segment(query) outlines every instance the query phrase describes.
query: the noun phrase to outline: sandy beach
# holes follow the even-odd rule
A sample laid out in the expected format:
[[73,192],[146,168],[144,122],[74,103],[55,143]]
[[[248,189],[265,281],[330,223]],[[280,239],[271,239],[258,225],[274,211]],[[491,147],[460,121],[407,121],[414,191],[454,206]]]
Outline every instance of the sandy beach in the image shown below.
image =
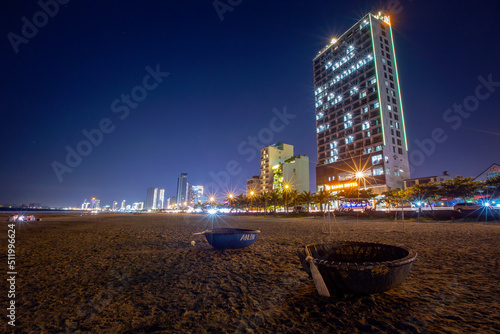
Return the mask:
[[[141,214],[143,215],[41,216],[43,220],[19,225],[16,230],[16,327],[9,326],[5,311],[7,304],[7,284],[4,279],[1,298],[3,311],[0,332],[35,333],[347,333],[500,333],[500,273],[499,266],[500,224],[492,222],[406,222],[404,233],[401,221],[385,220],[362,221],[346,217],[331,221],[331,234],[322,234],[322,217],[295,218],[228,216],[210,218],[204,215],[170,214]],[[405,245],[417,251],[418,257],[407,279],[401,286],[384,293],[360,297],[351,296],[328,298],[318,296],[312,280],[303,269],[296,254],[297,247],[310,243],[331,240],[351,240]],[[210,228],[212,220],[215,227],[233,227],[257,229],[262,231],[255,244],[245,249],[220,251],[212,248],[203,236],[192,234]],[[7,221],[1,225],[0,237],[3,277],[7,276]],[[6,220],[8,215],[1,215],[0,220]]]

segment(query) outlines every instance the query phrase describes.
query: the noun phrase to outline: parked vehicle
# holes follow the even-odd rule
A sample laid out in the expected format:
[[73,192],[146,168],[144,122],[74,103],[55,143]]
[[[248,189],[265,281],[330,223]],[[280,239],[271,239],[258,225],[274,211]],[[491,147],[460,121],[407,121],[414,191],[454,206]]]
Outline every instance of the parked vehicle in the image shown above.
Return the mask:
[[453,210],[458,212],[459,213],[470,211],[473,211],[484,208],[482,206],[474,202],[459,202],[454,205]]

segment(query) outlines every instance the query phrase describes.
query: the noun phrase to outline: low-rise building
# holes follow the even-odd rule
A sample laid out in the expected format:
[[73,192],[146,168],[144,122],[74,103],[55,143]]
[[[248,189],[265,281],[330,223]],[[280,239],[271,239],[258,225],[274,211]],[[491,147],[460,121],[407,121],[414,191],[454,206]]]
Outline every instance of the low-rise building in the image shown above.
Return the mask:
[[273,167],[280,164],[284,163],[284,161],[292,157],[293,157],[293,146],[279,142],[278,143],[265,147],[261,151],[260,181],[260,189],[257,193],[261,193],[265,191],[269,192],[273,192],[274,178],[274,173]]
[[404,188],[405,190],[417,184],[435,183],[438,182],[443,181],[450,178],[449,172],[444,170],[443,175],[435,176],[422,177],[418,178],[406,179],[404,181]]
[[258,176],[252,176],[252,178],[247,180],[246,193],[246,194],[248,197],[251,193],[252,192],[255,194],[260,194],[260,177]]
[[272,167],[273,171],[273,191],[282,191],[287,184],[290,190],[298,190],[299,192],[306,191],[310,191],[309,176],[309,157],[305,155],[297,155],[299,156],[294,156],[286,160],[282,163]]
[[500,165],[495,163],[493,164],[481,173],[473,180],[475,181],[479,181],[483,182],[487,180],[496,176],[496,175],[500,175]]

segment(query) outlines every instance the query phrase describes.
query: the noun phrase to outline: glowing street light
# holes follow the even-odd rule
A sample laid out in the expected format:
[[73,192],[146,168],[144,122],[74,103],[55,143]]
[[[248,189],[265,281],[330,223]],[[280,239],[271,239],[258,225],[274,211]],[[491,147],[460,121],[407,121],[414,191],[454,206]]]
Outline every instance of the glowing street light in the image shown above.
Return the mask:
[[[363,188],[366,189],[366,180],[365,175],[363,171],[356,171],[355,174],[356,179],[361,180],[363,180]],[[358,183],[359,185],[359,182]]]

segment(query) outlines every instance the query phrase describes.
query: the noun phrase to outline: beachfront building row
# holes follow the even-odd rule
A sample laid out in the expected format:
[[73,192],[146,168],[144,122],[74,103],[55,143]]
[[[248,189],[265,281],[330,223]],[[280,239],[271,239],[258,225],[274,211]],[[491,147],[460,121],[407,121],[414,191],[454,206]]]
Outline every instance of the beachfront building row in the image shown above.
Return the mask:
[[286,189],[293,190],[306,191],[310,191],[309,176],[309,158],[305,155],[294,156],[294,149],[292,145],[279,142],[261,149],[260,172],[259,176],[254,176],[247,181],[247,196],[252,194],[260,194],[264,192],[281,192]]
[[338,189],[348,185],[373,188],[374,192],[379,194],[390,188],[403,188],[403,180],[409,178],[409,168],[404,113],[401,97],[399,77],[392,30],[389,16],[382,13],[376,15],[369,13],[345,32],[322,49],[313,60],[317,147],[316,181],[318,190]]

